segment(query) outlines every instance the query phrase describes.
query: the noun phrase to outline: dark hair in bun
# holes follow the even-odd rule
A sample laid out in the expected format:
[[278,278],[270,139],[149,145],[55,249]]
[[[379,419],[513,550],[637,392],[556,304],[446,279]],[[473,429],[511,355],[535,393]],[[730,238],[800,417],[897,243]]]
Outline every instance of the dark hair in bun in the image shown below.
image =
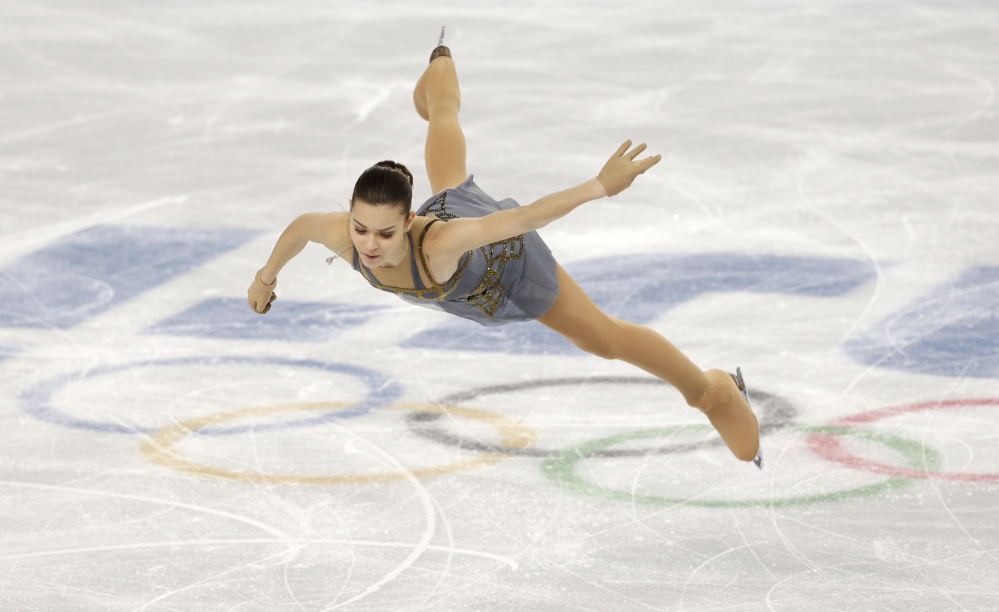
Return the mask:
[[414,183],[413,177],[409,170],[404,165],[394,161],[388,160],[387,160],[376,163],[375,167],[389,168],[402,173],[408,180],[410,187],[412,187]]
[[412,197],[413,176],[405,166],[394,161],[386,160],[378,163],[364,171],[356,182],[351,200],[360,200],[373,205],[395,205],[401,207],[404,215],[408,215],[411,209]]

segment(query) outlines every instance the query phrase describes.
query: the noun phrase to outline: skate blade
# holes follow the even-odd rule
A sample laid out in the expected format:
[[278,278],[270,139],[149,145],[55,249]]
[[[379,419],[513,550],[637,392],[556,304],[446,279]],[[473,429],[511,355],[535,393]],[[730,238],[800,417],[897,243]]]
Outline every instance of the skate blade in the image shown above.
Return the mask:
[[[747,389],[741,372],[741,368],[737,367],[735,376],[734,377],[738,388],[747,402],[751,406]],[[753,462],[759,470],[762,470],[764,461],[762,454],[762,446],[758,442],[758,450]]]

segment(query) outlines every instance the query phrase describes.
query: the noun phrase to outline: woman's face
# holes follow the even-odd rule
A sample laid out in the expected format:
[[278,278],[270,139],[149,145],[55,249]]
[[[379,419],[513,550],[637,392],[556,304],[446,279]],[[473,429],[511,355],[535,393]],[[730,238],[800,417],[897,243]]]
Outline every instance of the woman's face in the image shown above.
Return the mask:
[[359,199],[352,202],[350,217],[350,233],[352,242],[362,263],[367,267],[394,267],[408,257],[408,251],[402,248],[405,244],[405,236],[412,223],[415,213],[411,212],[408,217],[404,215],[400,206],[386,205],[372,205]]

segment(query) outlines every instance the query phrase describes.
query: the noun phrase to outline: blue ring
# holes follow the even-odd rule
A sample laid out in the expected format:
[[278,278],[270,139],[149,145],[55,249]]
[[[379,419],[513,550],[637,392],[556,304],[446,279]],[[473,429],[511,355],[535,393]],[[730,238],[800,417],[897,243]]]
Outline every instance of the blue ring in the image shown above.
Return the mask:
[[333,412],[324,416],[272,424],[223,428],[208,428],[200,432],[207,435],[237,434],[252,431],[267,431],[319,424],[335,420],[361,416],[395,401],[401,394],[398,383],[374,371],[356,366],[303,359],[260,357],[217,356],[213,357],[195,357],[135,362],[104,367],[68,374],[41,382],[23,392],[19,398],[21,407],[24,412],[41,420],[64,426],[107,433],[150,434],[161,428],[128,427],[118,424],[73,418],[51,406],[52,396],[65,384],[129,369],[154,366],[211,365],[231,363],[268,364],[311,368],[347,374],[361,379],[368,385],[368,393],[359,403],[347,410]]

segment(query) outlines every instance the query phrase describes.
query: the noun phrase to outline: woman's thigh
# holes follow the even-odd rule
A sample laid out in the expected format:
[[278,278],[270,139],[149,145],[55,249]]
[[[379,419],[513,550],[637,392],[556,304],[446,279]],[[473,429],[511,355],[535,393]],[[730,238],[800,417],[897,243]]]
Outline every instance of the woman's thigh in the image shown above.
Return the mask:
[[449,188],[455,188],[467,179],[466,158],[466,142],[458,118],[457,111],[438,111],[432,114],[428,130],[425,151],[425,160],[428,176],[434,194]]
[[560,265],[556,263],[559,286],[559,294],[550,310],[537,320],[561,335],[583,350],[602,357],[615,358],[614,340],[620,321],[604,313]]

